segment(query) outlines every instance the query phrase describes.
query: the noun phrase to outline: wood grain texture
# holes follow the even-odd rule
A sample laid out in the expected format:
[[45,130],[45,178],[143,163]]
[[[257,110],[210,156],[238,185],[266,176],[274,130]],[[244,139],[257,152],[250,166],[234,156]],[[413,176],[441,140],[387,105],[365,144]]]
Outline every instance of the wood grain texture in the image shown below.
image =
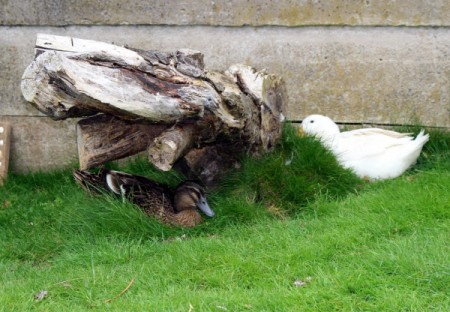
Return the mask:
[[83,119],[77,123],[77,143],[80,169],[84,170],[98,166],[109,161],[123,158],[146,150],[153,141],[166,127],[165,125],[157,125],[145,123],[132,123],[122,120],[110,115],[99,115]]
[[4,123],[0,123],[0,185],[2,185],[5,180],[6,180],[8,172],[9,165],[10,145],[11,127],[9,123],[2,122]]
[[189,124],[191,125],[177,126],[169,129],[165,131],[153,141],[153,144],[149,147],[148,152],[149,161],[155,165],[159,169],[163,171],[167,171],[171,169],[174,164],[180,157],[185,155],[192,147],[194,143],[194,139],[195,125]]

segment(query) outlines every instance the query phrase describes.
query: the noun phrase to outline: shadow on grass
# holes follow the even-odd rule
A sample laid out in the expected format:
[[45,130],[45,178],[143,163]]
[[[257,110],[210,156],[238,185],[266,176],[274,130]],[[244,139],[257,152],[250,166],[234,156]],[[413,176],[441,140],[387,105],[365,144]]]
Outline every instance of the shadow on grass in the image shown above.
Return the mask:
[[278,211],[289,214],[296,213],[300,211],[319,196],[325,196],[331,199],[338,199],[363,187],[363,181],[350,171],[342,168],[337,162],[334,156],[317,141],[310,137],[299,137],[295,129],[289,125],[285,125],[282,142],[280,148],[274,152],[263,156],[258,160],[247,158],[243,160],[243,169],[233,174],[224,182],[231,191],[242,196],[250,196],[267,207],[276,207]]

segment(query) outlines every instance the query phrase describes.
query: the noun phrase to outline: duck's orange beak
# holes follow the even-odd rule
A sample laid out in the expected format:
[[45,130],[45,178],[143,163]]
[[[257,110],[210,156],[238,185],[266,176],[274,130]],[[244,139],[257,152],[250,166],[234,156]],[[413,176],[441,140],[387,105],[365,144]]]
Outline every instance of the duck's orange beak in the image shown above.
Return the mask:
[[305,132],[304,132],[302,127],[299,127],[297,130],[297,135],[300,137],[304,137],[306,135]]

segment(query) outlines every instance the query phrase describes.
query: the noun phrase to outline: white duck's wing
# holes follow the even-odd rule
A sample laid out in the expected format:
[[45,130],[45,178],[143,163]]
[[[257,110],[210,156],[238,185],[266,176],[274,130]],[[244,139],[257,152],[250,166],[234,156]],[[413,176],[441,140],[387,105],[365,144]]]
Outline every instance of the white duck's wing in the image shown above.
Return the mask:
[[362,129],[358,129],[350,131],[340,133],[344,136],[361,136],[365,137],[370,136],[377,136],[395,138],[401,138],[408,137],[410,141],[412,138],[413,133],[400,133],[395,131],[378,128],[366,128]]
[[376,128],[367,128],[365,129],[361,129],[343,132],[340,135],[338,144],[335,145],[334,150],[337,156],[348,161],[374,157],[381,155],[393,149],[408,143],[414,139],[407,133],[400,133],[393,131]]

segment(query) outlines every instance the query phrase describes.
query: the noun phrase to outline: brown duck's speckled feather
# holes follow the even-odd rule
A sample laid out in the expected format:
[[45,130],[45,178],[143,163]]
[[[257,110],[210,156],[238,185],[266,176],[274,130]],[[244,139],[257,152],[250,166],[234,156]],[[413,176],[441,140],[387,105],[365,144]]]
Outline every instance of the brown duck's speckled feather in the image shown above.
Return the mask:
[[182,183],[175,190],[140,176],[131,175],[127,173],[104,169],[102,169],[96,174],[83,170],[75,170],[74,173],[75,180],[87,191],[93,191],[97,193],[107,192],[122,196],[126,198],[143,210],[146,214],[154,217],[164,223],[172,225],[190,227],[194,226],[202,222],[202,218],[196,207],[196,203],[204,193],[201,187],[195,183],[189,182]]
[[99,174],[93,174],[87,171],[79,170],[74,170],[73,174],[76,182],[87,192],[91,192],[100,193],[105,192],[107,191],[107,187],[106,182],[102,180],[102,176],[99,171]]

